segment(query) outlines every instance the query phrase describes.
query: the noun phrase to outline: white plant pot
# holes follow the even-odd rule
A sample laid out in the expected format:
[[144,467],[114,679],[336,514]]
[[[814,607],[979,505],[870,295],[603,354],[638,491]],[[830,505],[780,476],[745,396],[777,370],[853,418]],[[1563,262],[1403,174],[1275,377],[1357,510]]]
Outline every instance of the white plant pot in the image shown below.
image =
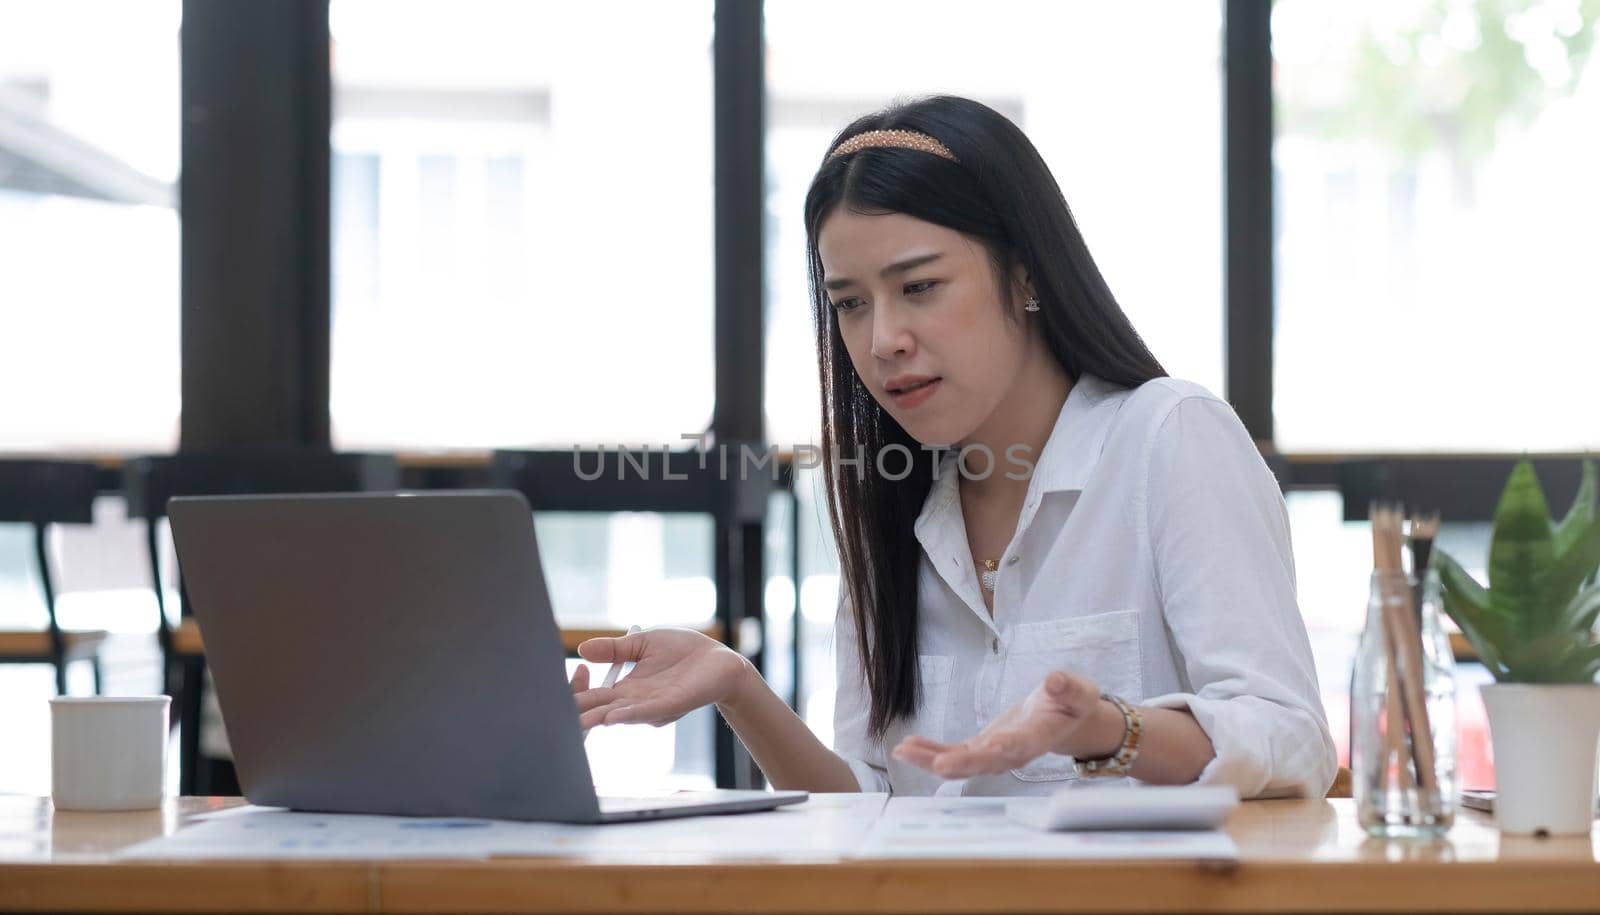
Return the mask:
[[1495,817],[1501,831],[1513,833],[1546,833],[1552,835],[1588,835],[1594,818],[1597,776],[1597,749],[1600,745],[1600,685],[1492,684],[1480,688],[1490,723],[1496,779]]

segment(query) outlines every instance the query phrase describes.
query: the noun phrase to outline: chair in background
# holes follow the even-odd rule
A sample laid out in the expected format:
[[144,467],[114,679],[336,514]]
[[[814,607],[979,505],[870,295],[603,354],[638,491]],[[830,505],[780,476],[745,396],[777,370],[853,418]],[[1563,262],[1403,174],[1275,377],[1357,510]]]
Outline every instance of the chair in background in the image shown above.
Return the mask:
[[162,655],[163,687],[177,708],[175,723],[181,725],[180,758],[180,794],[212,794],[215,787],[200,765],[200,736],[205,669],[203,636],[191,613],[180,570],[176,577],[180,613],[175,624],[168,611],[158,531],[171,497],[189,495],[238,495],[377,490],[398,488],[398,465],[392,455],[342,454],[319,451],[275,450],[255,451],[200,452],[138,458],[126,465],[123,480],[129,518],[144,518],[151,575],[158,606],[158,641]]
[[1343,798],[1351,798],[1353,794],[1352,772],[1348,767],[1340,766],[1337,771],[1335,779],[1325,796],[1332,799]]
[[52,524],[69,523],[92,524],[92,509],[97,490],[97,468],[91,463],[35,460],[0,460],[0,523],[26,523],[32,526],[34,550],[47,613],[47,629],[0,630],[0,663],[52,664],[54,668],[57,695],[67,694],[67,664],[87,660],[93,669],[95,694],[102,692],[100,649],[108,633],[101,631],[63,631],[58,622],[54,582],[47,547],[47,528]]

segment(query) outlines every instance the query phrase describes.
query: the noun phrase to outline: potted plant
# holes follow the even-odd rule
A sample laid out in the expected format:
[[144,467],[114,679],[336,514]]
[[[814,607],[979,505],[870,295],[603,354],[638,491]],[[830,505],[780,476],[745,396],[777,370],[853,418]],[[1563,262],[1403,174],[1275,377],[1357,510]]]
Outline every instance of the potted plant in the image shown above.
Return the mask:
[[1496,815],[1501,830],[1518,833],[1589,834],[1594,813],[1600,718],[1600,646],[1593,631],[1600,605],[1596,571],[1600,566],[1600,523],[1596,510],[1596,468],[1585,460],[1579,492],[1562,521],[1554,522],[1531,463],[1525,458],[1515,466],[1495,511],[1485,588],[1445,551],[1435,550],[1433,560],[1441,581],[1444,607],[1497,681],[1482,689],[1491,731],[1497,782]]

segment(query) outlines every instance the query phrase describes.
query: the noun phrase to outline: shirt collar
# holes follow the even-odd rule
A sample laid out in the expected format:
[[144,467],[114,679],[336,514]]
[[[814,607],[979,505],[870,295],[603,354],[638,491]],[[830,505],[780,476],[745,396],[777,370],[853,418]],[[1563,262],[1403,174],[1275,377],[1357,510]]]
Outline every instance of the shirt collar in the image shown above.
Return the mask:
[[1084,372],[1073,385],[1035,466],[1034,472],[1035,482],[1029,488],[1040,494],[1059,491],[1081,491],[1097,465],[1114,418],[1127,390]]
[[[1097,465],[1113,420],[1127,391],[1088,373],[1082,373],[1072,386],[1042,451],[1037,455],[1029,490],[1030,498],[1055,491],[1081,491]],[[959,473],[956,463],[957,453],[952,449],[943,455],[938,474],[914,526],[920,539],[926,527],[940,522],[945,513],[955,510]],[[1004,455],[998,455],[1002,467],[1006,467]]]

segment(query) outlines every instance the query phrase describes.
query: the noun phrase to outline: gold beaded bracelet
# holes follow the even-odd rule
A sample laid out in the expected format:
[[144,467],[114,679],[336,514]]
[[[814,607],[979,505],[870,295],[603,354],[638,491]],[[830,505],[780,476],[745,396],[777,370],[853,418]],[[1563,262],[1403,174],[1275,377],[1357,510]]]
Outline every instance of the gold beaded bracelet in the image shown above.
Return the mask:
[[1121,776],[1130,776],[1133,764],[1138,755],[1142,728],[1142,718],[1139,711],[1120,697],[1109,693],[1102,693],[1101,698],[1112,703],[1123,715],[1125,730],[1120,748],[1110,756],[1090,760],[1075,759],[1074,764],[1079,778]]

